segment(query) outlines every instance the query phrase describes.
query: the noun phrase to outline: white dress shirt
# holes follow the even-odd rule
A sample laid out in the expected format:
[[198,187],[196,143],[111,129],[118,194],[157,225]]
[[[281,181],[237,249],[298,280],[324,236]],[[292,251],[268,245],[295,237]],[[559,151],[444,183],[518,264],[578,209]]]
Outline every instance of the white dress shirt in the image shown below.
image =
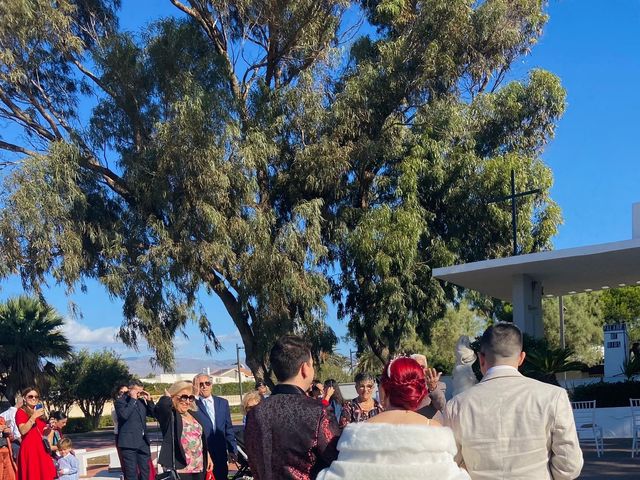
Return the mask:
[[17,411],[17,407],[10,407],[10,408],[1,413],[0,416],[4,418],[6,422],[10,425],[13,435],[15,439],[20,440],[21,436],[19,429],[16,423],[15,418]]

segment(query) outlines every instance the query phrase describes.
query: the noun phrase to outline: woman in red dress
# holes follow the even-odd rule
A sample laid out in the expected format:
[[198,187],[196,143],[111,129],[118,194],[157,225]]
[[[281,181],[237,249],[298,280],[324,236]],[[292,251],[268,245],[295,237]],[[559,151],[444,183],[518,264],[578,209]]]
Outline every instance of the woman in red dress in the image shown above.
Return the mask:
[[17,480],[54,480],[56,473],[52,457],[46,452],[42,438],[47,425],[38,391],[34,388],[27,388],[22,393],[25,403],[16,413],[16,423],[20,431],[22,438],[18,459]]

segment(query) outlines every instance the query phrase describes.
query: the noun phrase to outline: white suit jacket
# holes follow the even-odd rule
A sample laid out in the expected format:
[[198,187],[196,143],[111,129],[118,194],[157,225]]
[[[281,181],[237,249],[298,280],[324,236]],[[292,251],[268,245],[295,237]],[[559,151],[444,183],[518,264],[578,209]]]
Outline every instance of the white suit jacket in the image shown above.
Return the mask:
[[472,480],[491,480],[508,479],[531,480],[566,480],[578,478],[583,465],[583,458],[577,436],[572,409],[566,391],[562,388],[537,381],[523,376],[516,369],[500,369],[488,373],[481,382],[456,396],[447,403],[445,410],[445,422],[453,431],[458,449],[456,460],[468,470]]

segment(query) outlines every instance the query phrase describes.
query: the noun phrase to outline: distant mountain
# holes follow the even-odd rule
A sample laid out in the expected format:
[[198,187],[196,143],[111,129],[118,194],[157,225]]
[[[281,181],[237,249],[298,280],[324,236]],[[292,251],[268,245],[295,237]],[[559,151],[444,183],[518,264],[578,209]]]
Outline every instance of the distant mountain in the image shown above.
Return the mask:
[[[231,367],[235,361],[232,359],[223,359],[215,360],[211,358],[203,358],[199,359],[193,358],[176,358],[175,373],[197,373],[209,368],[211,372],[224,368]],[[122,359],[128,366],[131,373],[136,376],[141,377],[146,377],[151,373],[155,374],[164,373],[161,368],[153,368],[150,362],[151,356],[140,356],[138,357],[123,357]]]

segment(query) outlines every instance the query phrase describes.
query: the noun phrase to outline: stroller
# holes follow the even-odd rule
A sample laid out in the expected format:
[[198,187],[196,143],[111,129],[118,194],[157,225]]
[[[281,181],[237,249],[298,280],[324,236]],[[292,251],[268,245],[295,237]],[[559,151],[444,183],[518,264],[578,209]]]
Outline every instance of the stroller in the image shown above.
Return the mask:
[[244,441],[244,429],[237,429],[235,432],[236,441],[237,445],[237,462],[238,470],[231,479],[233,480],[252,480],[253,478],[250,469]]

